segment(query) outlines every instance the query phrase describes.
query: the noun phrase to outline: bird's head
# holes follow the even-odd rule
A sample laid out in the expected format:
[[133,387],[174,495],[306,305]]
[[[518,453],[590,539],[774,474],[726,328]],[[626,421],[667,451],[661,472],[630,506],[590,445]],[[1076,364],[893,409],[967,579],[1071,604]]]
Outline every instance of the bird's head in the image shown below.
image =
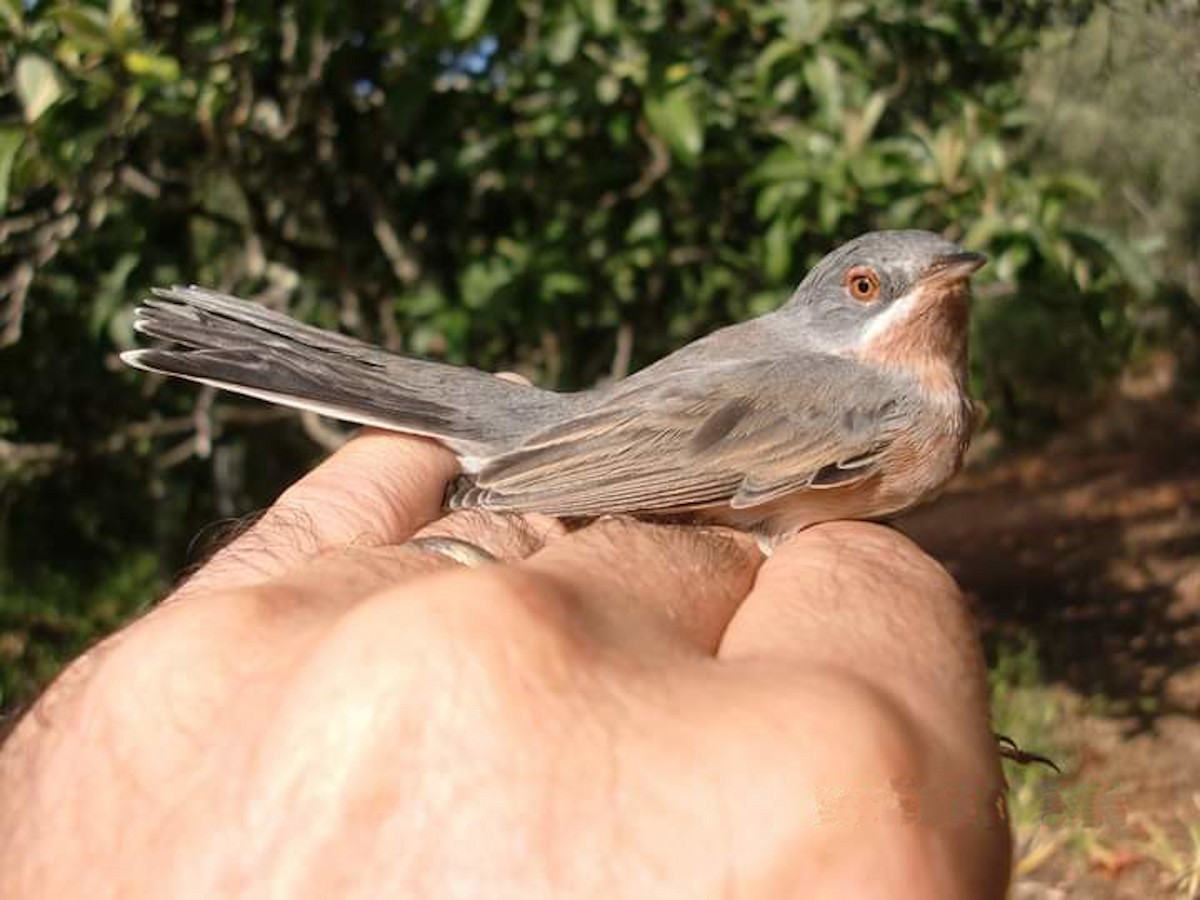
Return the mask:
[[914,353],[961,355],[965,351],[970,277],[986,262],[986,257],[925,230],[874,231],[857,237],[828,254],[808,274],[782,310],[802,318],[807,335],[820,346],[836,352],[851,353],[867,358]]

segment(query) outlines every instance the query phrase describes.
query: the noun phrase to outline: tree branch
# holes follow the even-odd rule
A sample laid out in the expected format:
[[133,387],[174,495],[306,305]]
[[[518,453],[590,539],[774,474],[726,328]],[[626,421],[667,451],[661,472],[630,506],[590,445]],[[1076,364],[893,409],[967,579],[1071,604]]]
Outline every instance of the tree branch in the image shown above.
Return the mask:
[[[185,443],[192,444],[187,455],[206,455],[196,451],[202,448],[202,441],[211,441],[211,434],[197,441],[205,429],[197,430],[197,412],[188,415],[130,423],[117,429],[107,436],[82,448],[73,448],[56,442],[20,443],[0,439],[0,471],[10,472],[40,466],[50,467],[68,464],[84,456],[111,455],[123,452],[132,444],[139,441],[171,436],[193,432]],[[297,415],[294,410],[275,407],[228,406],[215,408],[203,416],[213,424],[207,427],[214,429],[230,425],[258,425],[276,422]]]

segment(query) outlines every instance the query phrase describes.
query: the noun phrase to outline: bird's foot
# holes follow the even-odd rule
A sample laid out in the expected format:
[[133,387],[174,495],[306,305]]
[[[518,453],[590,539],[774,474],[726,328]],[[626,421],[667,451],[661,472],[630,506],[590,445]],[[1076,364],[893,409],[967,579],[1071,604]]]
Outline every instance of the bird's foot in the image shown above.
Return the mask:
[[1004,735],[995,734],[1001,757],[1023,765],[1038,763],[1045,765],[1061,775],[1062,771],[1058,765],[1048,757],[1023,750],[1014,740]]

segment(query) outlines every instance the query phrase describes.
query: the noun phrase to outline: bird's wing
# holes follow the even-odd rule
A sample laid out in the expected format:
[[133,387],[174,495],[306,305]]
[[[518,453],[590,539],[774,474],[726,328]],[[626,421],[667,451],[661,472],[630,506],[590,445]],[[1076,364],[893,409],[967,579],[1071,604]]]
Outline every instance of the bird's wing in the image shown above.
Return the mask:
[[876,472],[879,456],[898,430],[900,407],[894,385],[878,372],[841,357],[808,354],[790,360],[746,361],[655,373],[655,377],[633,379],[615,388],[592,409],[529,436],[518,447],[488,461],[472,480],[451,497],[452,505],[540,511],[552,514],[584,516],[615,512],[671,511],[728,503],[736,507],[755,507],[797,490],[832,490],[865,480]]

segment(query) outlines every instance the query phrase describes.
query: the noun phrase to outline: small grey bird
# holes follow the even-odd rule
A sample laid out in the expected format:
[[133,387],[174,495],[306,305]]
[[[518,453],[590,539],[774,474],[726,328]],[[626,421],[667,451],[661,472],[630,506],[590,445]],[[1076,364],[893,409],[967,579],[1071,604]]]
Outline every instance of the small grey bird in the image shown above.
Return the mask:
[[959,468],[971,431],[972,406],[966,387],[969,278],[987,259],[927,231],[868,232],[833,251],[814,267],[785,304],[770,314],[713,332],[615,384],[576,393],[560,393],[503,380],[477,370],[404,356],[292,320],[256,304],[198,287],[161,288],[136,311],[135,330],[175,346],[131,351],[122,355],[127,364],[349,421],[434,438],[458,455],[463,473],[447,493],[448,506],[586,517],[613,513],[687,518],[737,527],[770,539],[828,519],[882,519],[932,497]]

